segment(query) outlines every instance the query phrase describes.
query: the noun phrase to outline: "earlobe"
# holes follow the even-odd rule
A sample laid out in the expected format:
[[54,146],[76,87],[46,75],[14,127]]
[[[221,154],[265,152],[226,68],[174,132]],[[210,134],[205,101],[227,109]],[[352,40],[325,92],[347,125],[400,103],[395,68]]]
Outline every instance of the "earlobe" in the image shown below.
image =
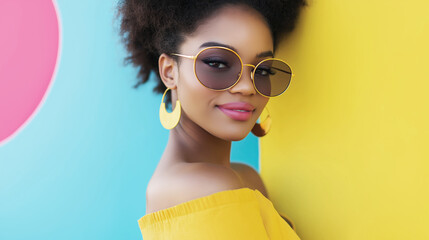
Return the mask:
[[175,60],[171,57],[164,53],[162,53],[159,58],[158,62],[159,68],[159,74],[162,81],[166,87],[172,89],[176,89],[177,85],[177,79],[176,72],[177,74],[176,68],[176,64]]

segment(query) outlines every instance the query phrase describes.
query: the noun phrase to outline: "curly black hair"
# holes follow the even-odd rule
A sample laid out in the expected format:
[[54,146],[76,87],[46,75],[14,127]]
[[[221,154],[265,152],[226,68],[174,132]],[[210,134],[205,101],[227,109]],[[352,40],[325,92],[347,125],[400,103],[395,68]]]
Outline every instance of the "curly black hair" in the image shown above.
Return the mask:
[[[148,81],[152,70],[156,75],[158,83],[153,90],[158,93],[162,93],[167,89],[159,77],[158,62],[159,56],[163,53],[167,53],[176,52],[183,41],[185,35],[189,34],[196,30],[199,24],[216,11],[227,4],[244,4],[251,7],[259,12],[264,17],[268,24],[272,34],[273,40],[274,52],[280,38],[294,29],[301,7],[306,6],[305,0],[211,0],[207,1],[201,0],[192,1],[188,0],[119,0],[117,7],[117,13],[116,17],[120,20],[120,32],[121,40],[124,44],[129,54],[124,60],[125,64],[131,63],[138,68],[138,82],[134,85],[134,89]],[[170,106],[171,100],[171,94],[166,94],[166,104]]]

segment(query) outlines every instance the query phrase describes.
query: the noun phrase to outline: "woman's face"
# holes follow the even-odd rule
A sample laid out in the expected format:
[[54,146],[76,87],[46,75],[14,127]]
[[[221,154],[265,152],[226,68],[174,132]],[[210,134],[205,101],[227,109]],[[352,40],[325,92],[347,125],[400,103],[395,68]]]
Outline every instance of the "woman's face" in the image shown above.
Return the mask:
[[[236,141],[245,138],[251,130],[269,99],[259,94],[254,88],[251,78],[251,67],[244,66],[242,75],[238,83],[230,89],[222,91],[215,91],[207,88],[200,83],[193,72],[193,59],[181,58],[176,85],[176,91],[172,98],[174,103],[176,95],[180,101],[182,108],[181,124],[195,124],[208,132],[212,135],[228,141]],[[194,33],[185,37],[185,40],[179,49],[179,53],[194,56],[205,47],[199,47],[208,42],[215,42],[217,46],[227,45],[233,47],[240,56],[244,64],[250,64],[255,65],[268,56],[262,57],[257,57],[258,54],[265,52],[273,53],[273,40],[268,26],[259,13],[250,7],[230,5],[221,9],[201,24]],[[255,109],[246,115],[236,110],[228,110],[224,104],[232,104],[246,104]]]

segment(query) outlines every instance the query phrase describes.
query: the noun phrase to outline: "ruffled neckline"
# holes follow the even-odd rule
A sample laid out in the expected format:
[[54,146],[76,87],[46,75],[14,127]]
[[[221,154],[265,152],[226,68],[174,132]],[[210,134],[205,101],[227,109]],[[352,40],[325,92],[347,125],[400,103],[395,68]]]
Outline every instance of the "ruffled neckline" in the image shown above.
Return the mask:
[[[232,189],[217,192],[212,194],[187,201],[168,208],[147,214],[140,218],[138,221],[140,228],[143,228],[149,225],[154,224],[165,221],[168,221],[176,217],[190,214],[225,204],[229,203],[248,201],[253,201],[257,200],[258,195],[267,201],[272,202],[264,195],[257,189],[252,189],[248,187],[242,187],[244,188]],[[285,215],[278,211],[277,211],[280,216],[287,222],[294,231],[296,231],[295,225],[292,220]]]
[[160,222],[169,219],[189,214],[217,206],[222,205],[226,203],[231,203],[245,201],[250,201],[255,200],[255,194],[259,194],[269,201],[259,190],[255,189],[251,189],[248,187],[241,188],[221,191],[205,196],[193,199],[186,202],[180,203],[174,206],[150,213],[145,215],[138,220],[138,222],[141,227]]

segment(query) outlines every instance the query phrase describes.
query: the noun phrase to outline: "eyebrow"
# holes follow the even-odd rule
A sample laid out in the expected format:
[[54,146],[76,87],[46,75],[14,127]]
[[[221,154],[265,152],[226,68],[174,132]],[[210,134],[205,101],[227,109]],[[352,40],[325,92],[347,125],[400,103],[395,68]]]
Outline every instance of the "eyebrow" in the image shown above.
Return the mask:
[[[229,45],[216,42],[206,42],[201,45],[200,46],[199,48],[215,46],[220,46],[224,47],[229,48],[238,53],[238,51],[233,47]],[[258,58],[267,57],[274,57],[273,52],[271,51],[267,51],[259,53],[255,56]]]

